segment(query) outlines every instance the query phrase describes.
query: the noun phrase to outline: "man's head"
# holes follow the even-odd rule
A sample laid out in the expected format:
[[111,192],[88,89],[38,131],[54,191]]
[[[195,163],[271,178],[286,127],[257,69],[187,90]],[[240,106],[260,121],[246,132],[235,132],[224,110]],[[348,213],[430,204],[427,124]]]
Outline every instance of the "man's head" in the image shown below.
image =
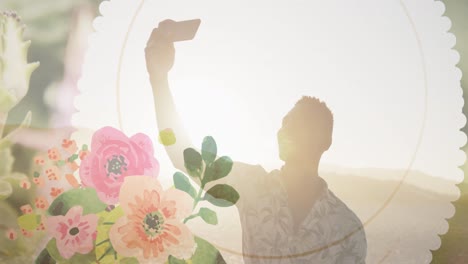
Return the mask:
[[283,119],[282,126],[277,135],[278,139],[280,158],[284,161],[305,162],[319,159],[324,151],[328,150],[332,142],[333,120],[333,115],[325,103],[314,97],[303,96],[295,105]]

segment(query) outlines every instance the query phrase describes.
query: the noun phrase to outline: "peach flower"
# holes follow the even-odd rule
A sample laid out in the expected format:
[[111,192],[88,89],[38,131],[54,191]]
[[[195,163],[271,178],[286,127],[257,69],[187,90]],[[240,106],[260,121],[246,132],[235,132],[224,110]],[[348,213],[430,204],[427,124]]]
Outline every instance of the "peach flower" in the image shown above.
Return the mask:
[[78,149],[78,148],[75,141],[73,140],[67,139],[63,139],[62,142],[62,148],[71,155],[75,153]]
[[49,206],[49,202],[47,200],[44,196],[40,196],[35,198],[35,205],[37,209],[46,210],[47,210]]
[[114,248],[120,255],[128,257],[136,257],[140,263],[165,263],[170,255],[180,259],[188,259],[193,255],[196,245],[192,234],[186,225],[182,223],[183,219],[190,215],[192,211],[193,200],[189,195],[176,189],[171,189],[163,191],[159,182],[154,178],[143,176],[130,176],[125,178],[119,197],[125,216],[121,217],[110,229],[109,236],[112,244]]

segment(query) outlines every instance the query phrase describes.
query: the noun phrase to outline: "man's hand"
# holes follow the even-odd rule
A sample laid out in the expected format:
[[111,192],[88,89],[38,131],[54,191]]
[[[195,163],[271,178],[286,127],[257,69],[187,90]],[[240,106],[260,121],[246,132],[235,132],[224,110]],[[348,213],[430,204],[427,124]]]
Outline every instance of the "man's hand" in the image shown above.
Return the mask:
[[164,29],[168,24],[176,22],[170,20],[165,20],[160,23],[158,28],[154,29],[147,43],[145,51],[147,70],[149,74],[151,79],[157,79],[167,77],[168,72],[170,71],[174,63],[175,53],[174,45],[169,36]]

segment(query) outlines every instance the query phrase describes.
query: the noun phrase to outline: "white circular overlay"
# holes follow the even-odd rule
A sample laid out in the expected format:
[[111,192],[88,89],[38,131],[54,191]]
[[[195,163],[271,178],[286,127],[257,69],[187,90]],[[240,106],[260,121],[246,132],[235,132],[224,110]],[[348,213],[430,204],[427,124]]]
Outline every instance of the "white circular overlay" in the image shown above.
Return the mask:
[[[460,130],[464,123],[462,90],[460,84],[461,72],[456,66],[460,55],[452,49],[455,44],[455,36],[448,32],[452,22],[443,16],[444,6],[440,1],[424,0],[328,0],[249,1],[181,0],[170,1],[150,0],[113,0],[103,2],[100,7],[101,15],[94,20],[95,32],[89,38],[90,46],[85,59],[82,78],[79,83],[80,94],[74,102],[79,112],[73,116],[73,125],[81,129],[73,135],[79,142],[90,142],[90,133],[104,126],[120,128],[129,136],[141,131],[154,139],[156,157],[161,163],[161,180],[169,184],[175,171],[157,139],[158,131],[165,128],[157,128],[152,92],[145,65],[144,48],[151,31],[163,19],[184,20],[200,18],[202,23],[194,40],[176,44],[176,63],[170,74],[170,85],[178,111],[194,144],[200,145],[204,136],[211,135],[217,140],[219,153],[240,161],[263,165],[268,171],[282,166],[278,156],[276,137],[282,118],[302,95],[316,96],[326,103],[334,114],[333,145],[323,156],[320,171],[332,190],[357,214],[365,225],[368,244],[367,263],[401,263],[410,260],[416,263],[430,263],[431,252],[440,246],[440,235],[448,231],[447,218],[452,217],[455,210],[450,202],[458,199],[459,191],[455,184],[463,180],[463,172],[458,168],[465,160],[465,155],[459,148],[465,144],[466,137]],[[195,233],[222,247],[240,251],[241,245],[239,221],[235,209],[218,210],[220,220],[218,226],[209,227],[193,220]],[[242,256],[221,251],[228,263],[242,263]],[[388,206],[380,210],[395,190]]]

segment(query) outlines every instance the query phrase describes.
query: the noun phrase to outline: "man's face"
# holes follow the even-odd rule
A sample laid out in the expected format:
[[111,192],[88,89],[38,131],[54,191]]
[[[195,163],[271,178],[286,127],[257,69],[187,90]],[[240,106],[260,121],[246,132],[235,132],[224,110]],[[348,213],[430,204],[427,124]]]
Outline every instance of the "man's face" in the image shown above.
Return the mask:
[[317,153],[316,145],[311,128],[313,124],[304,120],[293,119],[291,115],[289,114],[283,118],[282,127],[278,131],[277,135],[279,150],[279,155],[281,160],[285,161],[296,161],[307,160],[311,158],[313,154]]
[[319,159],[322,155],[330,146],[332,142],[332,137],[331,132],[320,116],[316,117],[304,114],[301,109],[293,108],[283,119],[282,126],[278,131],[277,135],[280,159],[286,162],[304,163]]

